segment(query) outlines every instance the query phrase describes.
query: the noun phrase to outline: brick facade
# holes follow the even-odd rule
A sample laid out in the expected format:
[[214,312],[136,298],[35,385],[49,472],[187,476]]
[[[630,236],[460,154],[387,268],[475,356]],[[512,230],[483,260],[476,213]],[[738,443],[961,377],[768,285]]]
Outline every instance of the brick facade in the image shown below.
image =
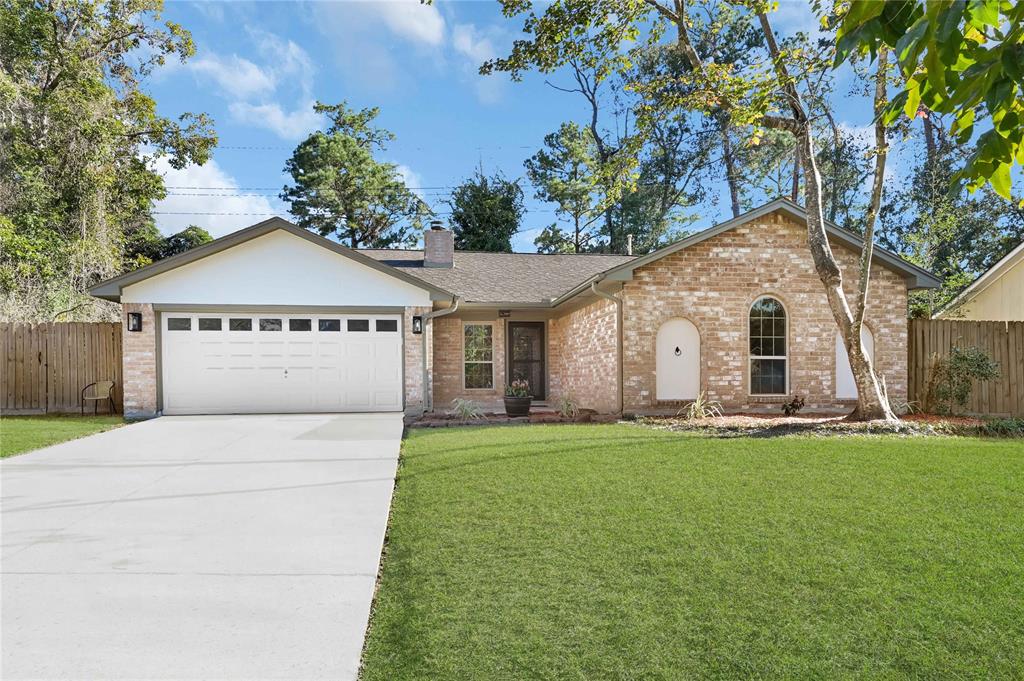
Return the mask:
[[[729,410],[777,409],[778,398],[750,397],[748,390],[748,313],[751,303],[764,294],[780,299],[788,313],[788,345],[789,395],[803,395],[808,409],[840,408],[850,404],[835,399],[835,342],[836,326],[806,244],[806,228],[776,212],[701,242],[634,271],[634,280],[625,283],[621,296],[624,302],[624,411],[628,413],[656,410],[655,343],[659,325],[672,318],[685,317],[695,324],[701,336],[701,389]],[[905,399],[907,392],[907,292],[903,278],[875,263],[866,321],[875,338],[875,370],[885,377],[890,398]],[[845,289],[855,286],[859,255],[834,243],[833,248],[844,274]]]
[[[433,329],[433,407],[436,412],[450,409],[452,399],[459,397],[476,401],[489,410],[501,408],[505,382],[506,364],[505,324],[503,319],[469,320],[454,315],[437,318],[431,322]],[[464,339],[463,326],[467,323],[493,324],[493,389],[465,389],[463,374],[463,351]]]
[[581,408],[593,409],[600,413],[618,412],[618,361],[617,306],[611,301],[601,299],[580,309],[551,320],[548,324],[548,345],[549,399],[554,404],[563,396],[571,396]]
[[122,335],[123,367],[123,409],[125,418],[130,420],[151,418],[157,415],[157,321],[151,304],[124,303],[122,307],[122,329],[128,329],[127,318],[129,312],[142,312],[142,330],[138,332],[125,331]]
[[[422,359],[423,355],[423,335],[412,333],[412,317],[427,315],[432,309],[428,307],[405,307],[403,317],[404,339],[405,348],[404,355],[404,374],[405,412],[416,415],[424,410],[423,371]],[[427,342],[428,372],[431,364],[432,350],[430,334],[425,334]]]
[[[638,268],[617,295],[623,299],[623,412],[642,413],[670,407],[656,401],[656,336],[665,321],[682,316],[695,324],[701,339],[701,390],[728,410],[777,410],[780,397],[758,397],[749,395],[748,310],[756,298],[767,294],[781,300],[787,312],[789,395],[803,395],[809,410],[848,408],[851,402],[836,400],[835,324],[806,245],[806,227],[779,213],[772,213]],[[578,309],[556,310],[545,322],[547,353],[547,399],[551,404],[568,394],[582,407],[605,413],[618,411],[619,380],[617,310],[613,302],[599,298]],[[435,411],[447,410],[455,397],[473,399],[488,409],[500,409],[506,377],[506,319],[485,315],[480,310],[440,317],[427,324],[429,377]],[[866,322],[874,337],[876,371],[884,377],[891,399],[907,398],[907,290],[903,278],[876,263],[872,273],[872,286]],[[157,320],[151,304],[124,303],[122,312],[126,326],[128,312],[143,313],[143,331],[123,333],[124,379],[124,410],[127,418],[155,417],[158,405]],[[463,324],[486,323],[493,325],[493,388],[466,390],[463,378]],[[404,383],[406,411],[414,414],[423,409],[422,336],[412,334],[412,316],[429,314],[431,307],[407,307],[404,312]],[[833,250],[844,272],[847,291],[855,285],[859,254],[836,244]]]

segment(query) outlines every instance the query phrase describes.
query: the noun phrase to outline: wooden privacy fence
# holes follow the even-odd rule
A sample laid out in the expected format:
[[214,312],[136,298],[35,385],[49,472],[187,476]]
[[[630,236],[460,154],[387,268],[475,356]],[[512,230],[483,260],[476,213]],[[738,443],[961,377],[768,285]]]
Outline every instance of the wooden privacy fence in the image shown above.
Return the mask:
[[995,322],[915,319],[910,321],[908,350],[909,400],[924,404],[931,354],[936,353],[945,357],[953,346],[980,348],[1000,364],[1000,379],[976,383],[965,411],[970,414],[1024,417],[1024,322]]
[[[80,392],[88,383],[110,379],[115,382],[113,394],[115,410],[122,410],[122,331],[120,323],[73,322],[69,323],[0,323],[0,410],[4,413],[63,413],[80,411]],[[109,403],[99,402],[99,410],[109,409]]]

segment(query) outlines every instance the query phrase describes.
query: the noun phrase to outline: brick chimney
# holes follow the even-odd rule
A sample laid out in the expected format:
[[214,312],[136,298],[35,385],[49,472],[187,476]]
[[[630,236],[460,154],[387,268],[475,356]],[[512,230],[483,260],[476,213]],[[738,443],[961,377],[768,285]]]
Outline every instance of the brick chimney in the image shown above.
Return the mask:
[[442,222],[434,220],[430,224],[430,229],[424,233],[424,266],[436,268],[452,268],[454,253],[454,236],[452,232],[443,228]]

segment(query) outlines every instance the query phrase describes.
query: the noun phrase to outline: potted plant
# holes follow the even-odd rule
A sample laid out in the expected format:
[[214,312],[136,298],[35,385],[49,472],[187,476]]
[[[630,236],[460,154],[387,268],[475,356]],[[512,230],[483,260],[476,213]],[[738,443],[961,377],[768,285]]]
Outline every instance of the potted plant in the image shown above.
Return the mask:
[[528,416],[532,399],[531,389],[527,380],[516,380],[506,386],[505,390],[504,403],[506,414],[510,417],[519,417]]

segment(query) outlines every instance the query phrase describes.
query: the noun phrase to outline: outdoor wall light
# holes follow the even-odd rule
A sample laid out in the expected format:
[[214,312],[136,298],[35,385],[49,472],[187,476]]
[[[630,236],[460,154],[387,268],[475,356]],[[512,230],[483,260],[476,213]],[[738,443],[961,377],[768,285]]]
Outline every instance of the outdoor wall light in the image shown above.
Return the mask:
[[136,312],[130,312],[128,315],[128,332],[140,332],[142,329],[142,313]]
[[421,334],[423,330],[423,316],[412,316],[412,334]]

